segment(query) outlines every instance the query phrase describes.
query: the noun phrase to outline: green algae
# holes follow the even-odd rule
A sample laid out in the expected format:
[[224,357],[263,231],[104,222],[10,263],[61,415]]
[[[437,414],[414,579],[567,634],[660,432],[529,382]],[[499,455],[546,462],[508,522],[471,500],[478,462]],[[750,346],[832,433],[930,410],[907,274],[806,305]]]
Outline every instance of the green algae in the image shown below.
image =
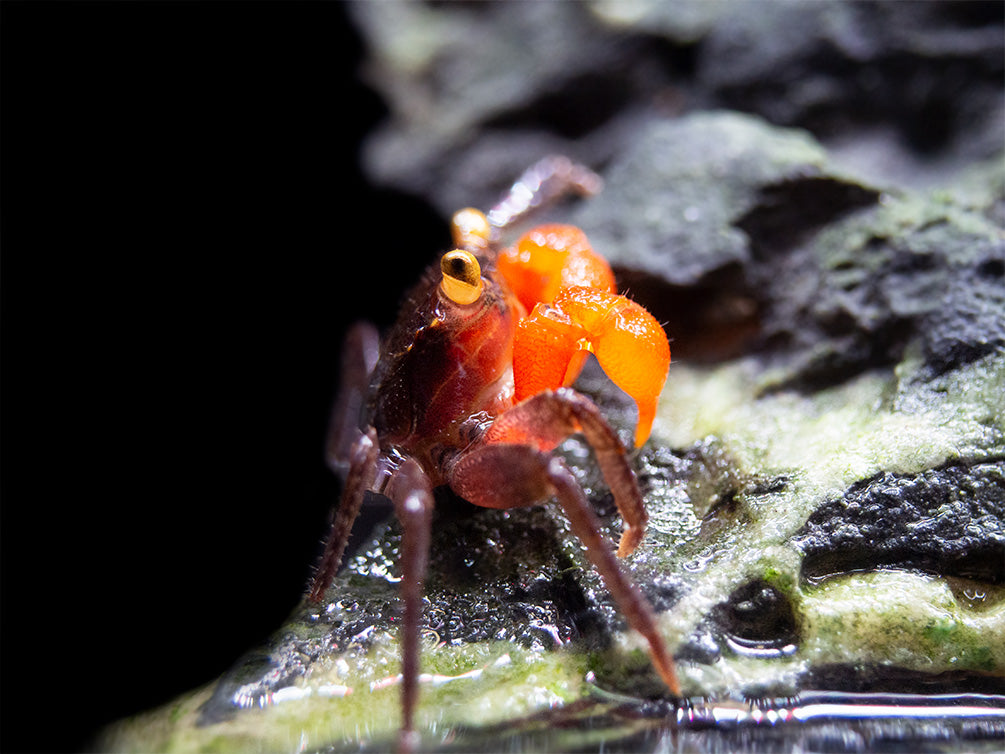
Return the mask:
[[[653,433],[677,447],[706,442],[710,433],[728,451],[742,478],[783,474],[788,482],[782,490],[765,495],[740,493],[736,499],[745,512],[710,539],[697,538],[671,552],[649,552],[648,559],[683,574],[690,587],[681,601],[660,616],[661,626],[674,647],[694,631],[718,602],[741,585],[759,578],[781,590],[797,609],[801,625],[799,650],[789,657],[724,656],[711,667],[695,664],[681,667],[682,682],[688,693],[709,695],[744,689],[749,693],[796,691],[801,672],[820,663],[876,663],[931,672],[965,669],[1005,674],[1005,654],[987,648],[1005,645],[1005,612],[994,608],[979,616],[964,605],[939,606],[952,595],[945,579],[886,573],[847,576],[818,589],[800,583],[802,555],[790,540],[818,505],[839,495],[853,483],[885,470],[911,474],[954,460],[976,461],[1001,456],[1004,357],[997,353],[932,383],[911,384],[912,364],[868,374],[811,396],[795,392],[773,392],[761,396],[754,364],[739,362],[715,369],[675,365],[673,400],[664,400]],[[703,553],[699,568],[680,568],[698,551]]]
[[818,587],[804,590],[802,608],[804,639],[801,653],[806,660],[815,664],[846,662],[852,657],[855,662],[893,666],[935,673],[953,670],[969,670],[1001,674],[1005,666],[1005,604],[978,613],[957,600],[944,579],[919,574],[893,571],[871,573],[854,574],[831,580]]
[[[199,709],[210,699],[209,688],[182,697],[167,707],[137,716],[110,729],[101,743],[103,749],[116,751],[213,752],[299,750],[327,747],[354,751],[362,746],[385,750],[393,745],[400,722],[400,688],[392,680],[397,671],[397,644],[388,637],[384,637],[353,664],[332,659],[316,665],[309,676],[259,708],[245,710],[228,720],[209,725],[198,724]],[[490,725],[576,700],[583,692],[583,678],[587,670],[587,658],[562,652],[542,653],[528,652],[505,643],[428,650],[423,654],[421,689],[424,701],[418,712],[418,724],[434,740],[445,737],[457,726],[468,724]],[[348,680],[353,683],[351,694],[335,696],[331,691]]]
[[[777,589],[792,604],[798,619],[798,641],[784,650],[750,653],[728,643],[714,663],[681,662],[678,669],[686,694],[713,697],[741,693],[755,696],[794,695],[809,670],[837,663],[892,667],[934,674],[953,670],[1005,675],[1005,599],[975,602],[958,597],[965,588],[931,575],[886,571],[837,575],[818,584],[800,579],[802,555],[791,539],[812,511],[856,481],[886,469],[910,474],[959,458],[989,458],[1001,452],[1003,432],[1000,404],[1005,358],[996,354],[933,381],[917,382],[915,366],[908,359],[895,369],[875,371],[810,396],[795,392],[762,391],[765,377],[751,361],[739,361],[713,369],[675,364],[672,385],[661,405],[653,436],[666,447],[714,447],[715,462],[737,486],[733,511],[714,529],[660,522],[675,506],[654,506],[650,535],[630,563],[635,573],[673,573],[686,584],[681,599],[658,617],[661,630],[672,648],[680,647],[725,597],[745,583],[759,579]],[[367,643],[323,656],[303,676],[261,705],[214,724],[195,724],[210,692],[204,690],[114,728],[102,744],[115,751],[265,751],[328,747],[334,750],[389,746],[399,725],[398,648],[392,628],[377,626]],[[426,646],[418,723],[430,745],[442,744],[458,727],[489,726],[566,705],[591,693],[593,682],[614,692],[640,697],[661,693],[639,636],[622,629],[603,650],[573,643],[556,650],[527,649],[508,641]],[[395,585],[362,567],[341,576],[336,587],[347,593],[330,618],[349,618],[352,605],[370,595],[383,604],[393,599]],[[323,625],[306,626],[301,614],[288,630],[309,642],[326,633]],[[495,514],[477,525],[481,535],[501,536],[493,527],[512,523],[507,515]],[[565,555],[588,575],[580,548],[569,545]],[[785,481],[765,490],[758,480],[775,477]],[[373,563],[388,554],[371,548]],[[674,487],[678,507],[687,496]]]

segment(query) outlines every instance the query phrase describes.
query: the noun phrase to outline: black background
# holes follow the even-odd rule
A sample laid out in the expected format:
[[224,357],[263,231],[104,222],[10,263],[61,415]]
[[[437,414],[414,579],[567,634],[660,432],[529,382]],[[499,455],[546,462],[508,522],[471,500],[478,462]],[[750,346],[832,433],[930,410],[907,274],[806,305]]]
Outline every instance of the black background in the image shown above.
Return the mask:
[[447,228],[421,201],[368,187],[358,169],[360,139],[386,112],[358,75],[363,48],[341,4],[193,3],[34,3],[0,2],[2,38],[2,296],[2,513],[0,746],[6,751],[75,751],[87,746],[100,726],[210,681],[277,627],[300,599],[339,487],[322,463],[323,436],[338,370],[338,349],[347,322],[362,317],[387,325],[406,286],[447,239]]

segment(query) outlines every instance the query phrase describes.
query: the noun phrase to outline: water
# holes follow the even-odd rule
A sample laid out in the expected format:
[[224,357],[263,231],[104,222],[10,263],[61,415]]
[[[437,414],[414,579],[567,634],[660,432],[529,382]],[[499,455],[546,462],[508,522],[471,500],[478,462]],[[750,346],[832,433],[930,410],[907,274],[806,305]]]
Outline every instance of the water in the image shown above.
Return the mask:
[[1005,741],[1005,695],[977,694],[927,695],[910,694],[805,692],[796,698],[771,701],[724,700],[675,706],[614,696],[598,690],[593,698],[501,726],[451,730],[435,751],[557,751],[652,752],[656,754],[803,754],[857,754],[861,752],[903,754],[910,752],[1000,752]]

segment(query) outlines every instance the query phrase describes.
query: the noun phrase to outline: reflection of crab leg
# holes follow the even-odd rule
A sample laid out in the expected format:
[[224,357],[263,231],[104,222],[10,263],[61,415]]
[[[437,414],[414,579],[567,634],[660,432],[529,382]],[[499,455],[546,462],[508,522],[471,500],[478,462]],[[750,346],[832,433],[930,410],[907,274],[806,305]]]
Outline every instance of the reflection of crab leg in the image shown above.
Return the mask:
[[[485,444],[460,457],[451,470],[451,487],[472,503],[486,507],[503,508],[532,505],[553,495],[560,503],[576,535],[586,547],[586,553],[631,626],[647,640],[654,665],[669,689],[681,696],[672,658],[656,628],[653,610],[636,585],[622,570],[582,490],[564,463],[547,452],[565,436],[578,429],[593,443],[602,423],[613,439],[613,434],[591,401],[570,391],[561,390],[540,394],[501,415],[485,435]],[[625,518],[645,515],[638,489],[622,454],[619,461],[603,444],[597,451],[598,462]],[[624,555],[634,549],[644,532],[645,518],[640,522],[628,519],[619,554]],[[611,478],[608,471],[623,466],[624,473]],[[625,506],[626,484],[631,504]]]
[[530,315],[519,323],[515,337],[513,355],[515,394],[517,400],[544,390],[570,384],[578,375],[587,351],[592,351],[609,378],[637,402],[639,418],[635,438],[636,447],[642,445],[649,436],[658,400],[669,371],[670,353],[665,334],[656,319],[642,307],[624,296],[585,286],[573,286],[561,290],[551,304],[537,304]]

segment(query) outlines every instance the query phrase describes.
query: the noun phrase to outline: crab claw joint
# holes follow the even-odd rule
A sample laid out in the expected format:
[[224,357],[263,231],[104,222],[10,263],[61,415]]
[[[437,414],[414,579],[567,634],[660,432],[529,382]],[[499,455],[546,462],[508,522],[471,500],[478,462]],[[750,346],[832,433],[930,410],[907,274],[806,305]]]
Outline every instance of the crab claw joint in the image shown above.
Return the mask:
[[638,422],[635,435],[635,446],[641,446],[649,437],[659,397],[668,375],[671,352],[665,332],[653,316],[643,307],[624,296],[585,286],[572,286],[561,290],[551,304],[537,304],[529,316],[520,322],[515,336],[513,362],[516,399],[521,400],[544,390],[570,385],[578,376],[588,352],[592,352],[611,381],[634,400],[638,408]]

